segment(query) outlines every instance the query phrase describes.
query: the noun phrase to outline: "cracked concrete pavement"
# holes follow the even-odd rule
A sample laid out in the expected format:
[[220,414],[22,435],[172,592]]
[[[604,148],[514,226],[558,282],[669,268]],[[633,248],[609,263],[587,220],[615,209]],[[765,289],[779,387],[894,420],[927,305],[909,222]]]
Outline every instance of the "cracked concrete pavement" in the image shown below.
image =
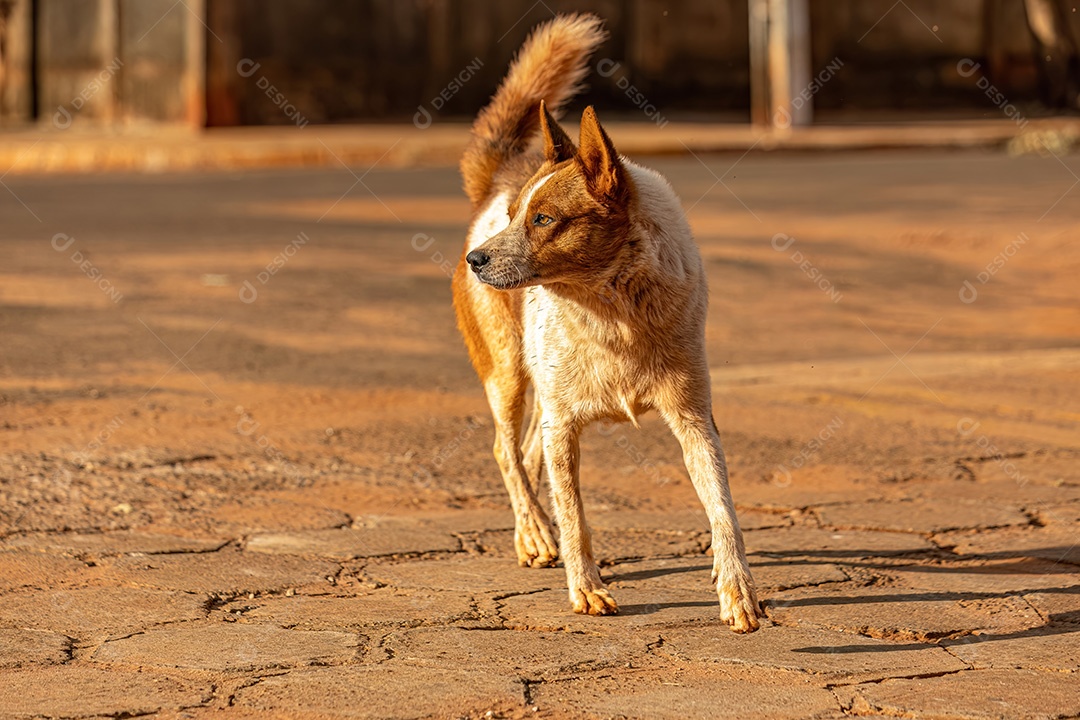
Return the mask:
[[[583,490],[603,573],[623,611],[615,617],[581,617],[569,612],[562,569],[522,569],[514,562],[511,515],[493,457],[491,420],[454,328],[444,264],[457,256],[468,213],[453,169],[370,169],[361,189],[346,170],[6,179],[15,198],[1,207],[7,253],[0,293],[0,717],[233,717],[1050,718],[1080,717],[1080,402],[1080,309],[1076,301],[1078,159],[912,151],[901,153],[655,159],[684,199],[710,275],[709,347],[716,411],[750,559],[769,616],[760,632],[739,637],[720,625],[710,577],[709,530],[672,439],[655,415],[631,426],[593,427],[583,439]],[[979,276],[1022,232],[1026,238],[983,283]],[[240,299],[245,281],[257,290],[253,303]],[[961,299],[967,281],[978,291],[974,303]]]

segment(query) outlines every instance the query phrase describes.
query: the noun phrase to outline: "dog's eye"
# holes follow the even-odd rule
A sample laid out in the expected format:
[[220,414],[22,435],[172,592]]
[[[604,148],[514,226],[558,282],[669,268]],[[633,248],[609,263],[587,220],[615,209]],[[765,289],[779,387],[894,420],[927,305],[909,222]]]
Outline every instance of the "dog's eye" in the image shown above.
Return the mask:
[[547,226],[551,224],[555,221],[553,217],[541,213],[537,213],[533,220],[533,224],[537,226]]

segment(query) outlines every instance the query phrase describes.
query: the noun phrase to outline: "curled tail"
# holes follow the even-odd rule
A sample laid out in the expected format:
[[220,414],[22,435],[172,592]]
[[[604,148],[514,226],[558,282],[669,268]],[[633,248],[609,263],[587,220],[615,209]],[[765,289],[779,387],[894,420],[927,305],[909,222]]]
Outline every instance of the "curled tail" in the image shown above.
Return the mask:
[[523,151],[539,127],[539,103],[544,100],[549,110],[556,115],[563,104],[577,93],[588,70],[587,58],[606,37],[600,18],[587,14],[571,14],[559,16],[535,29],[523,45],[491,101],[479,114],[472,128],[470,141],[461,162],[465,191],[474,206],[479,206],[487,195],[496,172],[507,160]]

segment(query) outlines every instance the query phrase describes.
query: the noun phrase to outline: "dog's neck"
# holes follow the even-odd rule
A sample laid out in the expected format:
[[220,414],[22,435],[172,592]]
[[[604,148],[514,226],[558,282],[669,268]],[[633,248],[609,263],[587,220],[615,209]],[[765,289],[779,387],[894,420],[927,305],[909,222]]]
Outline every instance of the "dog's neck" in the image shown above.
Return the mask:
[[608,268],[591,281],[551,283],[544,286],[565,317],[596,337],[631,338],[642,331],[684,336],[685,332],[697,333],[703,325],[707,299],[701,260],[679,201],[667,181],[654,172],[623,159],[634,187],[630,226],[622,250]]
[[555,302],[565,311],[567,317],[601,332],[616,327],[638,331],[642,329],[662,330],[685,322],[688,311],[693,311],[687,305],[695,295],[701,276],[700,262],[696,256],[688,256],[683,245],[659,228],[643,226],[636,228],[635,247],[625,254],[623,263],[614,267],[594,284],[554,283],[545,286]]

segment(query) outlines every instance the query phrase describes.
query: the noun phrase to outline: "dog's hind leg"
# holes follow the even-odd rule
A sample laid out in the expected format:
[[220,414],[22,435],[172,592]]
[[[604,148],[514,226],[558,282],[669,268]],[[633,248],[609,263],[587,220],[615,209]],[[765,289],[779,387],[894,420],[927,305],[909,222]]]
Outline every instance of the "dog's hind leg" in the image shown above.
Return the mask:
[[522,446],[523,458],[523,463],[527,479],[535,494],[539,497],[543,467],[543,449],[541,425],[542,409],[538,396],[534,394],[534,400],[528,428],[525,434]]

